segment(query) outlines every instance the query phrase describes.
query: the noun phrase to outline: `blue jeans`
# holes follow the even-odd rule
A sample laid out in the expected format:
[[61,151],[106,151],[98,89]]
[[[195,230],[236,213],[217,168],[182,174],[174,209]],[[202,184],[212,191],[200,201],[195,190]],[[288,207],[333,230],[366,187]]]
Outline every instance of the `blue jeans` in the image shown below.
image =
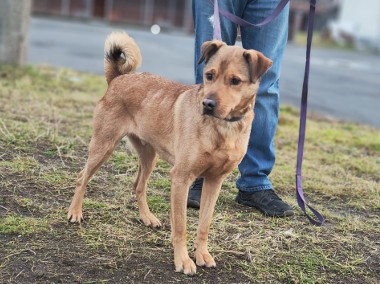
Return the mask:
[[[260,51],[273,61],[273,65],[262,78],[255,104],[255,114],[247,152],[239,166],[240,176],[236,183],[238,190],[251,192],[271,189],[272,185],[268,177],[271,172],[275,162],[274,138],[278,122],[279,108],[279,81],[282,58],[287,42],[289,6],[288,4],[277,18],[272,22],[265,26],[257,28],[241,28],[241,34],[242,44],[245,49],[254,49]],[[195,69],[196,83],[202,83],[203,64],[199,66],[197,63],[201,55],[200,48],[203,42],[213,39],[213,28],[209,20],[213,13],[213,1],[207,0],[193,0],[193,11],[195,30]],[[259,23],[269,15],[281,0],[219,0],[219,6],[252,23]],[[235,44],[237,33],[237,25],[220,15],[222,38],[229,46]]]

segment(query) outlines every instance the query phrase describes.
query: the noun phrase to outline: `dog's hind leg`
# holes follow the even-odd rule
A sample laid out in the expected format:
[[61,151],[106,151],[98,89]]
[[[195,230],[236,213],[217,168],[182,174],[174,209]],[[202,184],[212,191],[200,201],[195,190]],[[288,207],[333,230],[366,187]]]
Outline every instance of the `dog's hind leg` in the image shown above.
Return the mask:
[[135,149],[139,157],[139,167],[138,172],[133,188],[137,199],[140,217],[143,222],[146,226],[151,226],[154,228],[162,227],[160,221],[151,213],[147,203],[146,194],[147,186],[147,182],[152,171],[153,171],[156,161],[157,156],[155,151],[151,145],[144,142],[135,136],[131,135],[132,136],[128,136],[129,140]]
[[86,187],[91,177],[96,171],[108,158],[112,153],[115,147],[125,133],[123,131],[118,123],[110,123],[107,118],[102,117],[102,119],[94,119],[94,133],[91,139],[90,146],[89,144],[88,158],[84,168],[79,174],[77,179],[75,193],[68,211],[67,219],[71,222],[80,222],[83,220],[82,205]]
[[199,220],[197,235],[194,246],[195,248],[195,253],[196,263],[198,266],[215,267],[216,264],[213,258],[208,251],[208,240],[209,230],[215,206],[221,187],[223,181],[222,177],[214,178],[205,177],[202,189],[202,195],[200,207]]

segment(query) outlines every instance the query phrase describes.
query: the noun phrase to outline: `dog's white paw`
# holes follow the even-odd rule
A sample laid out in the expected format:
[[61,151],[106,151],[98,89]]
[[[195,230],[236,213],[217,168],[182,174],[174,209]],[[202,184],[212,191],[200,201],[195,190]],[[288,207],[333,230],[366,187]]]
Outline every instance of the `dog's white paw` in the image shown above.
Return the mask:
[[192,275],[196,274],[196,266],[194,262],[189,256],[178,259],[175,259],[175,266],[176,272],[182,272],[187,275]]
[[196,263],[198,266],[215,267],[216,267],[216,262],[207,250],[207,249],[204,250],[196,249],[195,253]]
[[83,222],[83,218],[82,209],[75,209],[69,208],[69,210],[67,216],[68,222],[75,223],[79,223]]
[[140,217],[143,222],[146,226],[149,226],[155,228],[160,228],[162,226],[160,221],[151,213],[150,212],[148,213],[140,214]]

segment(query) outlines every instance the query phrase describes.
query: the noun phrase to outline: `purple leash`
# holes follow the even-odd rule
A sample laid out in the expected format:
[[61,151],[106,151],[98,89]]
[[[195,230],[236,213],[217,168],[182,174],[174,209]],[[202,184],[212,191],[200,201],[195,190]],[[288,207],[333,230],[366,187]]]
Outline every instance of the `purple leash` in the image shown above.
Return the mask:
[[[324,221],[324,217],[316,210],[309,205],[305,199],[302,184],[302,167],[304,143],[305,139],[307,108],[308,86],[310,65],[310,54],[312,41],[314,21],[316,2],[316,0],[310,0],[310,5],[308,21],[308,33],[307,40],[306,59],[302,92],[300,116],[300,120],[299,135],[297,156],[296,179],[296,195],[298,204],[309,220],[311,224],[319,226],[323,225]],[[249,27],[258,27],[266,25],[276,18],[290,0],[282,0],[269,16],[260,23],[256,24],[252,24],[229,12],[219,8],[218,1],[214,0],[214,39],[218,40],[222,40],[219,13],[231,21],[240,26]],[[309,216],[306,210],[306,205],[318,219],[316,220]]]
[[[296,179],[296,189],[297,201],[299,206],[303,211],[309,220],[313,225],[321,226],[325,222],[324,218],[318,211],[313,208],[306,202],[302,186],[302,169],[303,153],[305,137],[306,122],[307,108],[308,86],[310,65],[310,55],[312,40],[314,19],[315,13],[316,4],[316,0],[310,0],[310,5],[308,21],[308,33],[307,40],[306,59],[302,92],[299,133],[298,150],[297,156]],[[312,218],[307,214],[306,210],[305,205],[309,208],[318,219],[318,221]]]

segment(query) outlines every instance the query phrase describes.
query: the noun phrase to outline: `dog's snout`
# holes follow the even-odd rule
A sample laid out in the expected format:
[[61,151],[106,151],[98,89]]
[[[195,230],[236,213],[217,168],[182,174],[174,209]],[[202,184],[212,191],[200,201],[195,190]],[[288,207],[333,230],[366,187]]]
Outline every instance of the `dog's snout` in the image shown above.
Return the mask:
[[216,106],[217,103],[216,102],[214,99],[213,99],[208,98],[204,99],[202,103],[205,109],[210,110],[214,110]]

